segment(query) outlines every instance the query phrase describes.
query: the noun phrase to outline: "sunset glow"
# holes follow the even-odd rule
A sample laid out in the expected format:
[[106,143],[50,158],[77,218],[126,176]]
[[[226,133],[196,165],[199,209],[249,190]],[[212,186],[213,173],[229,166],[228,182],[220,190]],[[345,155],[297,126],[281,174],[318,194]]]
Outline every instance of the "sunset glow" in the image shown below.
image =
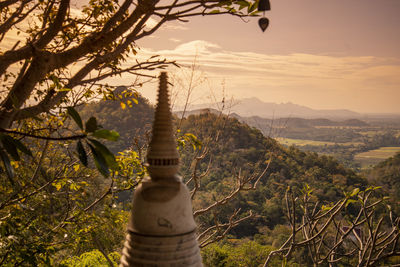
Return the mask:
[[[343,108],[365,113],[400,113],[398,102],[400,98],[400,16],[400,2],[395,0],[374,1],[370,0],[340,1],[325,1],[313,0],[297,1],[284,0],[271,2],[272,10],[266,14],[271,22],[266,32],[262,33],[257,24],[257,19],[251,19],[247,24],[238,18],[228,17],[196,18],[187,23],[176,23],[164,28],[152,37],[140,42],[141,53],[150,55],[156,53],[175,60],[182,65],[187,65],[192,63],[196,54],[199,67],[217,90],[221,90],[219,85],[224,82],[227,95],[238,99],[246,97],[257,97],[265,102],[290,102],[320,109],[330,109]],[[154,100],[154,90],[147,86],[141,91],[150,99]],[[210,90],[203,87],[203,92],[199,91],[199,99]],[[208,101],[204,98],[197,101]]]

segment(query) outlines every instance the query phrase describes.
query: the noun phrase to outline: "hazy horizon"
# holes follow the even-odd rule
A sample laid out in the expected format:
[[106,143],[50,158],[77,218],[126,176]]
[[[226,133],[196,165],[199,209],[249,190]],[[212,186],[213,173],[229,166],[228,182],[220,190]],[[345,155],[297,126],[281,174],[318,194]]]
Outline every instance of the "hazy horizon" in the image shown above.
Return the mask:
[[[291,102],[279,102],[281,103],[273,102],[267,102],[263,101],[256,97],[248,97],[250,98],[232,99],[234,102],[231,112],[235,112],[235,106],[240,105],[244,101],[248,102],[249,101],[253,101],[256,105],[259,100],[263,104],[278,106],[276,107],[279,108],[290,107],[294,108],[298,107],[299,108],[308,108],[314,111],[322,111],[327,112],[332,111],[347,111],[351,112],[356,113],[361,117],[370,115],[374,115],[391,116],[400,117],[400,113],[396,113],[378,112],[379,113],[371,112],[359,112],[349,109],[342,108],[332,109],[316,109],[306,106]],[[190,105],[187,107],[187,111],[207,108],[220,109],[221,102],[216,103],[203,103]],[[181,105],[177,106],[172,106],[174,112],[179,112],[183,110],[184,106]],[[248,114],[244,114],[244,116],[260,116],[260,113],[252,112],[251,113],[250,109]],[[275,117],[273,116],[283,117],[279,114],[279,110],[267,117]],[[297,115],[291,112],[290,116],[295,116]],[[332,116],[326,115],[329,117],[335,117],[335,115],[330,115]],[[351,114],[350,116],[344,116],[346,117],[351,118]],[[243,110],[243,106],[239,109]],[[327,114],[323,114],[321,118]],[[156,102],[150,101],[154,104]],[[229,106],[226,110],[230,109]],[[289,109],[284,111],[290,111]],[[282,116],[286,118],[286,115]],[[301,115],[296,117],[302,117]]]

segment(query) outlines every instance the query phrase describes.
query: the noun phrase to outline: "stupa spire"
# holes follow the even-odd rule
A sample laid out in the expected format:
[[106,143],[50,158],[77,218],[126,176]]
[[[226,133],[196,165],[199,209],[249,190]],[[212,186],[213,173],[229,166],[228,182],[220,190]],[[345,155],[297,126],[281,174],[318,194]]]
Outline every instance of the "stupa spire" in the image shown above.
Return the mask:
[[179,165],[179,154],[177,150],[172,121],[172,114],[170,110],[167,83],[167,75],[164,71],[160,76],[158,99],[153,126],[153,133],[147,156],[148,170],[150,177],[146,176],[134,191],[131,215],[127,230],[126,240],[122,253],[120,267],[142,266],[147,267],[163,267],[174,266],[203,267],[196,235],[196,224],[194,220],[189,190],[177,173]]
[[161,72],[160,79],[158,97],[158,103],[155,112],[155,118],[153,124],[153,132],[151,141],[149,145],[147,157],[148,169],[151,178],[156,180],[159,179],[173,179],[177,173],[179,166],[179,155],[177,148],[172,121],[172,114],[170,108],[168,89],[167,76],[166,72]]

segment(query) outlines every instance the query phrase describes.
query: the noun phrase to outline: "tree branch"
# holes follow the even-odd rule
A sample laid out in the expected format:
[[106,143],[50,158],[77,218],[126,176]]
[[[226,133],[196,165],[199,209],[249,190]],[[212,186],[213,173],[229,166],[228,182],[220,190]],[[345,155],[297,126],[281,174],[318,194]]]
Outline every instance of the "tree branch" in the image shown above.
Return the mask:
[[26,133],[13,130],[3,129],[5,128],[0,128],[0,132],[8,133],[28,137],[45,140],[62,141],[73,140],[77,140],[82,139],[87,137],[87,135],[85,134],[75,135],[71,136],[59,137],[43,136]]

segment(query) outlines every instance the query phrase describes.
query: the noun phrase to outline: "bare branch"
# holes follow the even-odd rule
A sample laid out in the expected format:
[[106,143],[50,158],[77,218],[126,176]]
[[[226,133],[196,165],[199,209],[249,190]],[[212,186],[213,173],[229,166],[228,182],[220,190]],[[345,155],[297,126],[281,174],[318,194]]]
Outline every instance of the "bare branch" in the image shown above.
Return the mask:
[[[289,260],[290,254],[294,249],[307,246],[312,260],[316,266],[326,263],[330,264],[341,261],[344,257],[351,258],[358,255],[358,266],[375,266],[378,262],[400,253],[396,243],[400,235],[400,229],[393,225],[391,231],[382,230],[384,222],[384,218],[380,217],[377,223],[372,222],[375,215],[375,208],[381,203],[381,199],[373,202],[369,200],[373,190],[358,193],[360,207],[357,216],[350,220],[350,226],[344,227],[340,215],[347,203],[350,195],[339,201],[325,213],[316,212],[314,207],[311,217],[308,213],[307,204],[309,201],[309,195],[304,195],[302,206],[303,207],[302,220],[303,224],[296,228],[293,220],[296,216],[296,204],[291,193],[291,202],[287,204],[288,217],[290,219],[292,234],[280,248],[271,252],[263,265],[267,266],[274,255],[280,255],[285,261]],[[296,234],[300,229],[303,234],[303,240],[295,241]],[[369,234],[367,238],[362,237],[362,229],[367,228]],[[338,222],[336,217],[340,218]]]
[[205,208],[195,211],[193,215],[196,217],[220,206],[227,204],[232,199],[239,193],[244,190],[253,190],[255,189],[254,185],[250,186],[251,187],[247,187],[245,186],[251,183],[251,182],[259,180],[265,174],[267,169],[268,169],[268,166],[266,166],[263,171],[259,174],[254,174],[247,177],[241,177],[240,171],[236,176],[237,180],[237,187],[231,191],[231,193],[220,200],[217,201]]
[[31,137],[36,139],[49,140],[57,141],[76,140],[82,139],[86,137],[88,136],[85,134],[76,135],[70,136],[58,137],[44,136],[36,135],[28,133],[21,132],[13,130],[11,130],[0,128],[0,132],[2,132],[14,134],[22,136]]
[[27,3],[28,3],[32,0],[25,0],[21,2],[19,7],[18,8],[5,22],[0,25],[0,35],[5,33],[6,32],[14,25],[26,18],[37,6],[37,4],[28,11],[24,13],[23,12],[24,9]]
[[[214,223],[216,224],[208,228],[200,234],[198,235],[197,240],[201,241],[199,247],[202,248],[218,241],[225,237],[230,230],[238,225],[244,221],[254,217],[253,213],[250,211],[249,215],[246,216],[242,218],[236,220],[234,219],[238,214],[240,210],[241,209],[239,209],[234,211],[234,212],[229,219],[228,223],[222,224],[220,224],[217,222]],[[200,240],[208,236],[205,240],[202,241]],[[212,232],[211,234],[209,233]]]

